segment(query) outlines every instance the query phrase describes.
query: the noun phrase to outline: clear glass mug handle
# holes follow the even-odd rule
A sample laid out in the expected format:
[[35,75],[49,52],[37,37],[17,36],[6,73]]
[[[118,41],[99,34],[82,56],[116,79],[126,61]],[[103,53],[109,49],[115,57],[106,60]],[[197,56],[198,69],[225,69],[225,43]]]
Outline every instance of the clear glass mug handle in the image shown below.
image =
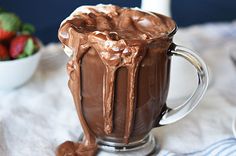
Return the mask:
[[162,117],[160,121],[159,120],[159,125],[164,125],[173,123],[181,119],[190,113],[199,103],[205,93],[208,86],[208,82],[209,80],[207,67],[203,60],[195,53],[191,50],[182,46],[177,45],[173,44],[170,48],[170,52],[171,56],[179,56],[184,58],[196,68],[198,77],[198,85],[196,89],[193,94],[189,97],[187,101],[180,105],[175,108],[169,108],[164,112]]

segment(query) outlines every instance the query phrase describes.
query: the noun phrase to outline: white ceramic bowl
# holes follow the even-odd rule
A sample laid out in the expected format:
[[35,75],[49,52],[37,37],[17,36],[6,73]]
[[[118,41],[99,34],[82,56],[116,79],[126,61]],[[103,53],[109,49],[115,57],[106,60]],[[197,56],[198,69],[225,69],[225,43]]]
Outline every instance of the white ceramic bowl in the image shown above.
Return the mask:
[[39,61],[41,57],[41,54],[40,49],[39,51],[34,54],[34,55],[24,58],[18,60],[0,61],[0,90],[9,90],[20,87],[30,79],[34,73],[38,65]]

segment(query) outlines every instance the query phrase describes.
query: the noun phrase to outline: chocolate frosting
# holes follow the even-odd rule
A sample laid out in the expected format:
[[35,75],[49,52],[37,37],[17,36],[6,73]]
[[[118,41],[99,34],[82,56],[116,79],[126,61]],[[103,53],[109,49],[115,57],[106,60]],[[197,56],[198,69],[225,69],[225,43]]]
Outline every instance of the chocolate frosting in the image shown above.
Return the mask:
[[[67,66],[67,70],[70,78],[69,83],[69,87],[73,96],[77,111],[84,133],[84,140],[80,143],[66,142],[59,146],[57,152],[57,156],[78,155],[95,155],[97,150],[96,138],[100,138],[110,140],[118,138],[123,135],[122,142],[127,143],[142,137],[149,132],[151,128],[156,125],[152,122],[156,120],[164,107],[168,89],[169,71],[169,58],[167,55],[167,49],[171,43],[171,39],[168,35],[175,29],[175,23],[170,18],[154,13],[146,12],[136,9],[121,8],[113,5],[99,5],[95,6],[83,6],[78,8],[66,19],[62,23],[59,30],[58,36],[64,47],[66,52],[72,57]],[[146,106],[154,108],[153,112],[148,111],[143,113],[150,113],[151,119],[141,119],[142,116],[136,108],[143,104],[138,97],[138,90],[145,90],[147,84],[143,85],[140,75],[152,77],[148,71],[139,68],[151,63],[155,64],[155,68],[159,66],[162,71],[159,79],[155,76],[156,80],[152,80],[153,85],[161,87],[158,91],[154,90],[155,95],[153,97],[154,102],[150,102]],[[120,109],[116,106],[120,106],[121,110],[125,110],[125,113],[121,112],[120,118],[125,117],[123,120],[114,119],[114,115]],[[156,110],[152,105],[157,102],[161,107]],[[140,127],[139,121],[151,124]],[[118,121],[122,124],[114,127],[114,123]],[[152,58],[159,59],[159,61],[153,63]],[[119,100],[120,94],[127,94]],[[143,98],[147,97],[144,92]],[[140,89],[139,86],[145,86]],[[101,121],[101,113],[103,122]],[[138,83],[138,76],[140,80]],[[91,107],[93,105],[97,106]]]

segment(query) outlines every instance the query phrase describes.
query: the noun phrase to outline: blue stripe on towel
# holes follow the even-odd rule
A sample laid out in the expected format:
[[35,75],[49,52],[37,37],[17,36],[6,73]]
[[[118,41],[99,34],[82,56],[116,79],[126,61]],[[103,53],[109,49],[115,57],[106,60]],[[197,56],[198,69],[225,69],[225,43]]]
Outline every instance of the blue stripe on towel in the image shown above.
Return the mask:
[[165,151],[163,150],[157,155],[160,156],[194,156],[236,156],[236,138],[229,138],[227,139],[221,140],[212,144],[206,148],[202,150],[189,153],[174,153],[169,151]]
[[236,139],[234,138],[228,138],[230,139],[226,139],[216,142],[218,143],[215,143],[204,150],[201,151],[201,155],[204,156],[211,156],[214,152],[216,156],[219,151],[218,152],[216,151],[220,149],[224,150],[225,148],[225,146],[230,145],[230,146],[234,144],[236,144]]
[[221,156],[223,155],[226,156],[230,155],[228,154],[234,152],[235,152],[234,154],[236,155],[236,144],[234,142],[233,146],[232,144],[229,146],[228,146],[221,151],[216,155]]
[[229,139],[225,139],[217,142],[200,151],[192,153],[190,153],[184,154],[187,156],[195,156],[193,155],[200,156],[228,156],[229,154],[234,155],[236,155],[236,138],[227,138]]
[[[226,145],[222,146],[224,147],[220,147],[220,148],[215,155],[217,156],[221,156],[224,152],[228,150],[228,148],[232,147],[234,145],[232,144],[228,144]],[[213,154],[212,152],[211,155]],[[214,151],[213,150],[213,152],[214,152]]]

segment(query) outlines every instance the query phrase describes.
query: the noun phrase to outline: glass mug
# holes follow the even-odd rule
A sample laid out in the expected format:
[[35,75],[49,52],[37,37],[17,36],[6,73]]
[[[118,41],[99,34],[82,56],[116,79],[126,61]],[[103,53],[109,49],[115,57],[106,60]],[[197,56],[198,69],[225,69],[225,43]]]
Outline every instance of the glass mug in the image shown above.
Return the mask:
[[[153,43],[147,43],[148,50],[139,67],[138,77],[136,83],[134,84],[136,88],[136,93],[134,94],[135,104],[132,128],[127,136],[127,116],[129,108],[127,106],[128,89],[129,84],[128,83],[129,72],[124,66],[118,69],[115,76],[114,92],[113,105],[113,129],[111,133],[106,133],[104,130],[104,111],[103,113],[104,75],[105,67],[95,48],[90,48],[81,61],[80,69],[81,87],[75,86],[69,84],[71,90],[81,89],[80,95],[73,94],[74,100],[78,100],[81,95],[81,105],[76,106],[80,120],[86,121],[87,125],[81,128],[90,129],[97,139],[98,146],[100,150],[99,154],[103,154],[108,153],[108,155],[116,154],[141,155],[147,155],[155,151],[157,144],[156,140],[150,132],[152,128],[173,123],[181,119],[191,112],[199,103],[207,88],[208,84],[208,73],[206,65],[200,57],[192,51],[184,47],[174,44],[172,39],[177,30],[177,26],[168,36],[156,38]],[[194,93],[189,98],[186,102],[175,108],[169,108],[166,103],[169,86],[171,58],[176,56],[185,58],[185,59],[196,68],[198,79],[198,86]],[[63,43],[66,48],[70,42],[66,41]],[[73,61],[67,64],[71,68]]]

